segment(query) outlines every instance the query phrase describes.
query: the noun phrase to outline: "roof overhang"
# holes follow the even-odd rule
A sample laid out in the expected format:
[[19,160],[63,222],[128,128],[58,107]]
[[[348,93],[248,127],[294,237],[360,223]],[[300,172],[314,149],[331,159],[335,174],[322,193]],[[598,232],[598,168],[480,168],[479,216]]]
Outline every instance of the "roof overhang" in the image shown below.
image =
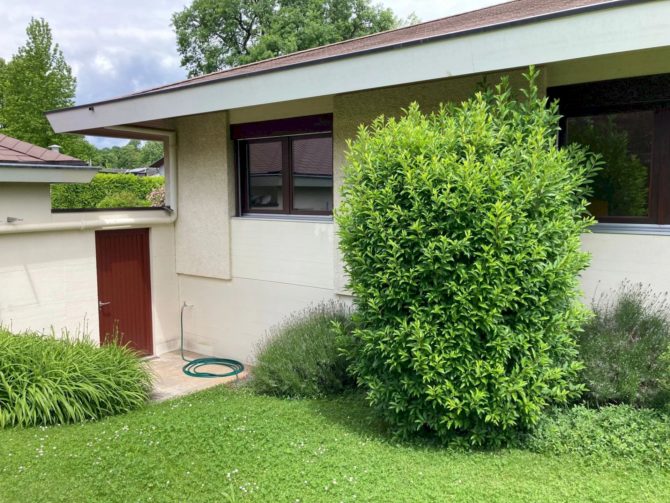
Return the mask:
[[94,175],[98,172],[99,168],[86,166],[74,165],[50,164],[4,163],[0,162],[0,183],[87,183],[91,181]]
[[51,112],[46,115],[56,133],[69,132],[104,135],[107,128],[230,109],[324,96],[473,74],[485,73],[570,60],[670,46],[670,31],[666,22],[670,17],[670,0],[644,1],[619,0],[527,19],[442,36],[278,69],[268,72],[246,75],[163,91],[132,96]]

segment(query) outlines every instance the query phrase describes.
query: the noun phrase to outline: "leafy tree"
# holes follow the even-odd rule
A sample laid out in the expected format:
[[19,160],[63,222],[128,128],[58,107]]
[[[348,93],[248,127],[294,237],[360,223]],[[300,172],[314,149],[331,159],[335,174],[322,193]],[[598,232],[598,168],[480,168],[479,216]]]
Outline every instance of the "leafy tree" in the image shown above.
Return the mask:
[[458,105],[448,105],[427,116],[414,103],[399,120],[379,118],[368,128],[362,127],[350,146],[344,171],[343,200],[336,214],[343,254],[356,306],[353,342],[345,349],[351,358],[352,370],[368,397],[400,435],[429,431],[445,441],[457,440],[474,444],[501,444],[517,430],[532,427],[546,407],[576,398],[584,389],[577,379],[581,366],[574,337],[587,315],[578,295],[578,274],[588,265],[589,256],[581,250],[580,236],[594,221],[584,216],[589,181],[598,160],[576,144],[560,150],[556,143],[559,117],[556,105],[538,96],[535,71],[531,69],[525,99],[516,100],[505,82]]
[[63,152],[85,159],[93,157],[95,148],[79,136],[55,134],[44,115],[45,111],[74,105],[76,80],[57,43],[54,43],[50,27],[44,19],[31,19],[26,31],[28,37],[25,45],[21,47],[8,63],[0,62],[0,131],[4,134],[44,147],[53,144],[61,144]]
[[[194,0],[192,4],[173,15],[172,21],[177,37],[178,50],[182,57],[181,63],[189,72],[189,76],[194,76],[273,57],[390,29],[400,25],[399,21],[390,9],[371,4],[371,0]],[[415,22],[416,18],[412,16],[408,22]]]
[[107,168],[117,168],[130,169],[149,166],[163,156],[163,144],[159,142],[131,140],[123,146],[116,146],[109,148],[100,149],[97,154],[96,163]]

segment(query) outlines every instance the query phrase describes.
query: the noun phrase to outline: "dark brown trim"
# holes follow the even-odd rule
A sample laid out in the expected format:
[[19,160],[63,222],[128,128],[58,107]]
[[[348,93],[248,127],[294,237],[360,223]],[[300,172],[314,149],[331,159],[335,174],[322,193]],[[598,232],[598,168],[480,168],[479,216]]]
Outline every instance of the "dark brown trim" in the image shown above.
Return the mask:
[[[312,210],[302,210],[294,209],[293,202],[293,180],[292,143],[293,139],[307,137],[313,138],[324,137],[333,137],[329,132],[278,137],[272,136],[267,138],[241,139],[235,141],[236,178],[240,181],[238,188],[239,199],[236,205],[238,209],[238,216],[250,214],[299,215],[332,215],[332,211]],[[282,209],[276,209],[250,208],[249,199],[249,175],[248,164],[249,152],[248,148],[250,144],[267,142],[281,140],[282,146]]]
[[559,144],[566,145],[567,118],[641,111],[653,111],[653,130],[650,173],[649,171],[649,215],[645,217],[607,216],[597,218],[599,223],[646,224],[670,224],[670,73],[649,76],[603,81],[556,87],[547,89],[549,99],[559,99],[559,110],[562,116],[560,121]]
[[670,110],[656,111],[655,115],[652,160],[652,166],[655,173],[655,177],[658,189],[655,193],[656,197],[657,223],[662,224],[670,224]]
[[572,117],[632,111],[656,110],[670,108],[670,73],[656,75],[601,81],[547,88],[547,94],[550,99],[559,99],[561,114]]
[[332,131],[333,115],[331,114],[316,115],[249,123],[235,124],[230,126],[231,139],[235,140],[261,138],[289,136],[295,135],[328,132]]
[[93,212],[108,212],[131,211],[152,211],[161,210],[171,212],[170,208],[166,206],[161,207],[131,207],[109,208],[69,208],[65,209],[57,208],[52,208],[50,212],[54,214],[61,213],[70,213]]

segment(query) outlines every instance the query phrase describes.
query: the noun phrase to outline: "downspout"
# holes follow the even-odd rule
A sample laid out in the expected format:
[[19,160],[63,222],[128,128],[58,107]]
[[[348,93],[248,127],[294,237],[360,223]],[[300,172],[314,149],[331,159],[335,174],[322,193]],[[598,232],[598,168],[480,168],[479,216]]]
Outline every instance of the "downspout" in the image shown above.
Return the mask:
[[124,132],[130,132],[162,137],[164,142],[168,146],[165,150],[166,156],[166,189],[167,203],[164,209],[168,214],[164,216],[142,217],[124,217],[112,216],[94,219],[84,219],[77,221],[72,221],[41,223],[32,224],[19,222],[6,224],[0,223],[0,235],[11,234],[66,231],[74,230],[115,229],[172,224],[177,220],[177,156],[176,131],[161,131],[145,128],[120,126],[107,129]]

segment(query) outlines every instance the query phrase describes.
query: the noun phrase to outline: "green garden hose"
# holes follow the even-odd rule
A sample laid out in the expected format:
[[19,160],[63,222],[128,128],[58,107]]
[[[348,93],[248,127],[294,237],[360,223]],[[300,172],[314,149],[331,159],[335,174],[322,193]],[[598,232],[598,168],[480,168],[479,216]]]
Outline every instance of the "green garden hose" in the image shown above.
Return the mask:
[[[186,363],[182,369],[185,374],[192,377],[209,378],[213,378],[235,376],[241,373],[244,369],[244,365],[240,362],[235,360],[222,358],[210,357],[206,357],[190,360],[184,356],[184,328],[183,319],[184,309],[189,306],[184,302],[181,308],[180,318],[181,340],[180,345],[181,357]],[[200,371],[199,368],[208,365],[218,365],[226,367],[231,370],[225,373],[215,373]]]

